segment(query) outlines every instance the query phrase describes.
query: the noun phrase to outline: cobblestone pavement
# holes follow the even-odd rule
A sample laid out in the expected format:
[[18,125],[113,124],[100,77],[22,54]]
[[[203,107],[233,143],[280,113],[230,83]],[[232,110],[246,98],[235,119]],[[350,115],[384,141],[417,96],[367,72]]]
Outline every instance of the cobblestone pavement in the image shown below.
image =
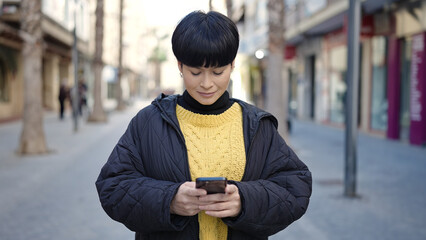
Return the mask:
[[[76,134],[72,130],[72,121],[69,117],[62,122],[57,119],[56,114],[48,113],[45,117],[45,131],[50,153],[45,155],[22,157],[15,154],[21,129],[21,122],[0,124],[0,240],[44,239],[83,240],[133,239],[134,235],[121,224],[110,219],[101,208],[94,183],[112,148],[138,109],[134,107],[122,113],[113,112],[109,114],[109,121],[105,124],[91,124],[80,121],[80,129]],[[357,199],[343,198],[343,158],[344,134],[342,130],[301,121],[294,121],[294,130],[290,137],[290,144],[304,162],[309,166],[314,178],[313,193],[308,211],[303,217],[286,229],[270,238],[274,240],[282,239],[289,240],[311,239],[316,240],[334,239],[338,240],[399,239],[415,240],[426,239],[426,189],[425,185],[426,167],[426,147],[416,147],[363,134],[359,134],[358,149]]]

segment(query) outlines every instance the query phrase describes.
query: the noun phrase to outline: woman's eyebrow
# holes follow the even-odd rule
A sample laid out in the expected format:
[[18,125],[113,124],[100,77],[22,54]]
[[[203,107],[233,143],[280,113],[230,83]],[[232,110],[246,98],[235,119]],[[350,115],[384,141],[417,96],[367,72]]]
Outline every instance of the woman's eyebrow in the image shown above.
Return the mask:
[[223,66],[219,67],[214,67],[215,70],[219,70],[217,69],[221,70],[226,68],[226,66]]
[[186,67],[190,70],[194,69],[199,70],[201,70],[201,67],[196,67],[188,66]]

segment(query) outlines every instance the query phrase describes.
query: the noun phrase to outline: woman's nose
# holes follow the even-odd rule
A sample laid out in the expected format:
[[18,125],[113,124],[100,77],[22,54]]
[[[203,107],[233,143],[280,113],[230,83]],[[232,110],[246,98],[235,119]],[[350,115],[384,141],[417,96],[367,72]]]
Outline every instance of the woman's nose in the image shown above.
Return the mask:
[[211,78],[213,78],[209,75],[211,74],[205,74],[203,79],[200,84],[200,86],[207,89],[207,88],[211,88],[213,86],[213,82]]

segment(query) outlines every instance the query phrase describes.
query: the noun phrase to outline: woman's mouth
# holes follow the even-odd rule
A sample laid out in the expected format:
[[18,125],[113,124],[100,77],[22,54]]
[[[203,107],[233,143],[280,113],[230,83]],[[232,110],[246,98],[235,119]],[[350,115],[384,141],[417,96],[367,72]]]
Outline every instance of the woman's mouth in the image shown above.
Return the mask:
[[201,92],[197,92],[203,97],[208,98],[212,97],[215,93],[216,92],[207,93]]

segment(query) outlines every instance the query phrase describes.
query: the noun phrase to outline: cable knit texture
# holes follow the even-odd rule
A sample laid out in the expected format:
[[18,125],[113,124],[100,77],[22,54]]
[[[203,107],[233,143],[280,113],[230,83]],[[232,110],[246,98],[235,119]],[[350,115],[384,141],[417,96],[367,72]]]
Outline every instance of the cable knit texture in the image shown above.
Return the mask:
[[[238,103],[234,103],[231,107],[221,114],[215,115],[204,115],[191,112],[178,105],[176,108],[177,117],[186,142],[191,178],[194,182],[197,177],[225,177],[229,180],[241,181],[244,173],[246,161],[242,125],[242,111],[241,107]],[[200,240],[221,239],[227,239],[227,227],[220,218],[216,218],[206,215],[203,211],[198,215],[200,228]]]

